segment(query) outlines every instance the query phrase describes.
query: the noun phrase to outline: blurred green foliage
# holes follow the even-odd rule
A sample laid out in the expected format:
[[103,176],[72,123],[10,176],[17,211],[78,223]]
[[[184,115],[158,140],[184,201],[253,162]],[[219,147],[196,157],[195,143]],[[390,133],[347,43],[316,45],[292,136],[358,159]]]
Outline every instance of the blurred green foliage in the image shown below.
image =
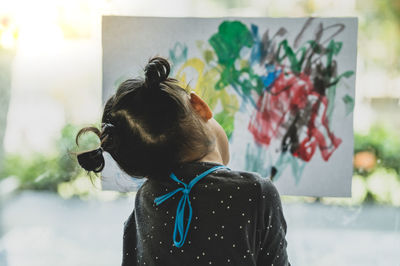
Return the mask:
[[[392,129],[387,126],[381,125],[373,125],[367,134],[355,134],[354,139],[354,152],[357,153],[363,151],[368,151],[376,155],[377,161],[377,169],[378,167],[394,170],[398,176],[400,181],[400,142],[399,133]],[[365,171],[362,169],[355,169],[356,173],[366,177],[370,175],[375,169],[373,169],[370,171]]]
[[[47,190],[57,192],[58,184],[65,182],[70,182],[76,179],[81,175],[84,174],[84,170],[79,167],[76,158],[71,152],[76,152],[78,148],[75,143],[75,137],[79,128],[68,123],[60,132],[60,138],[55,141],[56,154],[45,154],[38,152],[32,154],[28,157],[24,157],[18,154],[6,154],[5,159],[3,172],[0,174],[0,178],[14,177],[20,182],[20,189],[43,190]],[[98,137],[93,134],[87,134],[82,136],[79,142],[79,150],[84,150],[97,148],[99,142]]]
[[367,170],[354,168],[354,174],[364,179],[364,183],[363,183],[365,191],[364,202],[375,202],[393,205],[400,205],[400,198],[399,191],[400,187],[400,140],[398,132],[394,129],[383,125],[373,125],[367,134],[355,134],[354,153],[368,151],[376,156],[376,165],[371,169]]

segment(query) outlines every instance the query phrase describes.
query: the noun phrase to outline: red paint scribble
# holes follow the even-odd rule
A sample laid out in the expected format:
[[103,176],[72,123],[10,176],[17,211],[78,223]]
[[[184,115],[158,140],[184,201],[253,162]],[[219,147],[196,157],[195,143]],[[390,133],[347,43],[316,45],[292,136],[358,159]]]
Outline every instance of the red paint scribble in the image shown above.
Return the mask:
[[300,158],[305,161],[310,161],[318,147],[321,152],[322,158],[327,161],[340,144],[342,140],[334,135],[329,128],[329,122],[326,114],[328,105],[328,100],[326,96],[321,94],[314,89],[314,86],[308,75],[301,73],[296,75],[291,72],[286,70],[281,73],[274,82],[270,90],[265,90],[263,94],[257,101],[257,110],[253,115],[249,124],[248,129],[253,135],[257,143],[268,146],[273,139],[277,139],[283,142],[281,146],[288,145],[293,156]]

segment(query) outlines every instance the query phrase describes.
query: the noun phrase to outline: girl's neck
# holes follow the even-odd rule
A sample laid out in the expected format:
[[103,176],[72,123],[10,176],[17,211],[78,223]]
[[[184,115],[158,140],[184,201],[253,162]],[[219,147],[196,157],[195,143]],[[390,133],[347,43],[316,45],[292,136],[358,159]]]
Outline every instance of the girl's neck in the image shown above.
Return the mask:
[[220,164],[225,165],[222,155],[221,146],[217,137],[215,142],[214,149],[198,161],[199,162],[209,162],[216,163]]
[[[215,139],[214,146],[211,152],[210,152],[200,159],[197,159],[199,155],[197,154],[192,154],[192,159],[187,158],[187,161],[206,162],[216,163],[218,164],[227,165],[229,162],[229,142],[226,134],[220,124],[213,118],[210,118],[204,125],[208,126]],[[193,152],[196,152],[196,149],[192,149]]]
[[222,157],[218,151],[216,150],[212,151],[214,152],[209,153],[205,156],[199,160],[197,161],[200,162],[210,162],[224,165],[222,158]]

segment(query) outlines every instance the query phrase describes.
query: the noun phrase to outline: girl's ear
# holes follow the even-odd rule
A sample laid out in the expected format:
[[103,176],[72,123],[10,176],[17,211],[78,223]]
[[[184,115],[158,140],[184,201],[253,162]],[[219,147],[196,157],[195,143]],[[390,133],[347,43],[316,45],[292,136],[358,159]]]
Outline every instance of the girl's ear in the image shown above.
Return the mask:
[[190,102],[192,106],[199,115],[206,121],[207,121],[212,118],[213,115],[211,110],[206,102],[204,101],[197,95],[193,92],[191,92],[190,95]]

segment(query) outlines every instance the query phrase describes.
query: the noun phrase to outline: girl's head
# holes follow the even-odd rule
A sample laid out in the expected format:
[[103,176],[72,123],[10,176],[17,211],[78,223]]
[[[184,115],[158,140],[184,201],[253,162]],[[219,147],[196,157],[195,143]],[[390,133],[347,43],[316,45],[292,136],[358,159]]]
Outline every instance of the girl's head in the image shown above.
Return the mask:
[[[181,163],[200,160],[216,151],[220,153],[224,164],[228,164],[229,158],[228,144],[226,135],[220,125],[212,118],[212,114],[207,104],[196,95],[187,91],[178,85],[178,81],[168,77],[170,70],[170,66],[166,58],[156,57],[151,59],[145,68],[145,79],[138,78],[125,80],[118,88],[115,94],[109,98],[105,105],[102,117],[102,126],[101,130],[94,127],[81,128],[76,137],[76,143],[81,134],[91,131],[99,136],[101,149],[109,153],[118,164],[121,169],[131,176],[163,177],[175,166]],[[100,149],[78,153],[78,162],[87,171],[100,172],[104,166],[104,159]]]

